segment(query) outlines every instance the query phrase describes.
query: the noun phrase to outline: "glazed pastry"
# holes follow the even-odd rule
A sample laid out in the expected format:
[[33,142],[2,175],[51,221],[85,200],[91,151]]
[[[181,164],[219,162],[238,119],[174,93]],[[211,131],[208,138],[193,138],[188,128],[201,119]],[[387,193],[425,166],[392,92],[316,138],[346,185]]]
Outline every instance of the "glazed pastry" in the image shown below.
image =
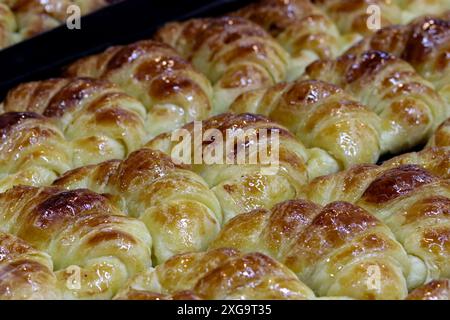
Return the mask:
[[434,280],[418,288],[413,291],[408,295],[407,300],[450,300],[450,280]]
[[[250,114],[230,114],[226,113],[203,121],[200,125],[192,123],[187,125],[180,131],[160,135],[148,143],[148,147],[162,151],[181,162],[192,164],[193,170],[203,176],[216,195],[220,202],[226,222],[237,214],[260,208],[269,208],[279,202],[296,197],[298,189],[314,177],[335,171],[339,168],[335,160],[323,150],[317,148],[307,149],[287,130],[262,116]],[[194,143],[194,148],[189,148],[187,157],[180,157],[180,147],[187,138],[190,146],[192,137],[200,140]]]
[[286,79],[288,55],[283,49],[263,28],[248,20],[237,17],[214,18],[195,19],[180,23],[176,22],[167,24],[156,33],[155,38],[169,44],[179,51],[183,57],[192,61],[193,65],[206,75],[214,85],[214,114],[218,114],[226,111],[233,100],[241,93],[249,90],[269,86]]
[[50,256],[44,252],[38,251],[22,240],[9,234],[0,231],[0,300],[26,300],[49,299],[59,299],[60,295],[55,274],[53,272],[53,263]]
[[449,147],[450,147],[450,119],[448,119],[443,123],[442,123],[436,131],[435,133],[430,140],[428,144],[428,146]]
[[0,115],[0,193],[16,185],[47,185],[53,181],[57,176],[70,169],[72,164],[72,152],[61,131],[46,118],[35,113],[25,112],[27,113],[4,113]]
[[341,168],[346,168],[357,163],[374,163],[379,159],[381,139],[380,134],[381,120],[376,114],[366,107],[360,104],[338,87],[321,81],[308,80],[278,84],[272,87],[248,92],[243,94],[235,100],[231,107],[231,111],[239,113],[248,112],[265,115],[274,121],[285,126],[292,132],[309,148],[316,147],[325,150],[339,162]]
[[359,53],[369,50],[379,50],[388,52],[407,61],[425,78],[431,82],[447,103],[447,109],[450,111],[450,16],[447,20],[434,17],[424,17],[415,20],[408,25],[392,26],[382,29],[370,37],[363,40],[350,49],[347,53]]
[[[40,188],[19,186],[0,194],[0,227],[2,231],[15,235],[27,242],[33,247],[50,255],[53,260],[55,272],[64,298],[78,298],[82,299],[93,298],[111,298],[124,283],[129,278],[151,266],[151,238],[143,223],[135,219],[124,216],[107,198],[87,190],[67,191],[53,187]],[[78,270],[78,277],[73,273]],[[52,265],[46,264],[49,269]]]
[[271,210],[256,210],[239,215],[226,224],[217,238],[212,244],[211,248],[230,247],[247,252],[257,251],[269,255],[293,270],[301,280],[311,287],[320,296],[346,296],[359,299],[403,299],[407,294],[406,276],[409,272],[409,263],[407,255],[387,226],[362,209],[349,203],[336,202],[323,207],[304,200],[292,200],[278,204]]
[[9,92],[7,97],[3,104],[4,111],[35,112],[51,119],[65,135],[66,139],[70,141],[73,155],[73,164],[70,168],[97,163],[110,159],[123,158],[142,145],[146,136],[144,125],[145,115],[145,109],[138,101],[127,95],[110,83],[99,80],[84,78],[74,78],[66,79],[60,78],[22,84]]
[[13,13],[8,6],[0,2],[0,49],[7,47],[13,44],[19,40],[20,36],[16,32],[17,26],[14,14]]
[[158,294],[169,295],[189,291],[191,297],[195,295],[203,299],[220,300],[250,299],[254,300],[295,299],[313,299],[315,294],[294,275],[289,269],[265,255],[260,253],[253,253],[245,254],[233,249],[219,249],[201,253],[191,253],[175,256],[156,268],[143,273],[133,278],[123,290],[118,294],[117,298],[125,298],[131,294],[151,296]]
[[153,238],[153,254],[156,264],[162,263],[173,255],[186,252],[204,250],[219,232],[222,221],[222,214],[220,206],[216,198],[202,178],[192,172],[174,164],[169,157],[159,152],[148,149],[142,149],[133,153],[125,160],[110,161],[94,166],[83,167],[69,172],[56,181],[55,185],[69,189],[88,188],[96,192],[110,194],[116,202],[128,215],[139,219],[144,222]]
[[356,33],[364,36],[372,33],[377,30],[369,28],[368,20],[369,22],[373,12],[368,10],[372,6],[376,6],[380,11],[380,22],[381,27],[393,24],[402,23],[402,12],[396,1],[386,0],[312,0],[312,2],[322,9],[325,13],[329,15],[336,24],[341,32],[345,34],[350,33]]
[[[419,154],[404,156],[387,163],[382,166],[360,166],[337,174],[319,178],[304,188],[305,192],[302,197],[323,204],[343,200],[355,203],[386,223],[409,254],[411,264],[411,273],[408,279],[408,284],[411,289],[434,279],[449,277],[450,269],[448,262],[450,255],[449,245],[450,221],[448,217],[450,206],[449,161],[449,151],[444,149],[429,149]],[[433,161],[424,167],[419,163],[428,158]],[[414,157],[419,164],[403,164],[413,162]]]
[[362,103],[369,107],[382,118],[381,130],[381,153],[389,152],[395,154],[427,141],[439,125],[447,118],[449,111],[444,102],[429,82],[420,77],[408,63],[390,54],[380,51],[367,51],[361,54],[346,54],[335,60],[319,60],[307,67],[304,78],[323,80],[336,84],[354,96]]
[[302,74],[305,67],[310,63],[319,58],[333,58],[340,54],[347,44],[347,39],[342,38],[333,22],[315,6],[308,0],[261,0],[245,7],[231,14],[246,18],[260,25],[273,36],[294,59],[289,67],[288,78],[293,79]]
[[175,129],[193,120],[201,120],[208,117],[211,112],[212,89],[210,83],[202,74],[198,72],[186,61],[179,56],[174,49],[163,43],[147,40],[124,46],[112,47],[102,53],[79,60],[68,68],[67,74],[73,76],[86,76],[105,79],[116,84],[129,94],[138,99],[146,106],[148,115],[146,126],[151,137],[163,132]]

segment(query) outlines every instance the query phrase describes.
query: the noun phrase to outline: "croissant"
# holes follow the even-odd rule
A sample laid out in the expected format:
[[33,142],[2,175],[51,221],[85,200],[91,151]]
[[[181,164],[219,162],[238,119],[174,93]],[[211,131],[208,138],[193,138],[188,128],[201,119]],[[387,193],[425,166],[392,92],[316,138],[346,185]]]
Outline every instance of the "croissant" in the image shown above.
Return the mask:
[[413,291],[408,295],[407,300],[450,300],[450,284],[449,280],[434,280],[418,288]]
[[92,166],[79,168],[67,173],[55,181],[54,185],[68,189],[87,188],[99,193],[106,193],[113,196],[117,205],[131,216],[139,219],[145,223],[153,239],[153,254],[156,264],[161,263],[176,254],[192,251],[204,250],[218,233],[222,222],[222,212],[217,199],[202,178],[180,166],[174,164],[169,157],[160,152],[147,149],[141,149],[131,154],[128,158],[122,161],[111,161]]
[[396,0],[397,3],[404,12],[404,22],[408,22],[413,18],[427,14],[428,15],[439,15],[446,11],[450,9],[450,0]]
[[71,65],[67,70],[67,76],[85,76],[105,79],[116,84],[132,96],[140,100],[145,106],[147,110],[147,121],[146,126],[151,137],[163,132],[175,129],[193,120],[201,120],[208,117],[211,112],[212,88],[205,76],[198,72],[186,61],[179,56],[174,49],[165,44],[156,41],[144,40],[129,45],[111,47],[102,53],[84,58]]
[[[323,150],[318,148],[306,149],[287,129],[272,122],[263,116],[250,114],[232,114],[226,113],[203,121],[200,126],[194,123],[190,123],[177,132],[162,134],[145,145],[150,148],[162,151],[183,163],[192,164],[192,169],[203,177],[216,195],[221,205],[224,215],[224,221],[228,221],[237,214],[259,208],[269,208],[279,202],[295,197],[300,187],[314,177],[335,171],[339,168],[335,160]],[[192,137],[201,141],[194,142],[194,146],[185,157],[179,157],[179,147],[184,144],[187,137],[190,145]],[[180,136],[184,141],[179,142]]]
[[270,210],[261,209],[238,215],[226,224],[217,238],[212,244],[210,248],[231,247],[247,252],[257,251],[268,255],[284,264],[296,273],[300,280],[312,288],[318,296],[345,296],[360,299],[403,299],[407,294],[406,276],[409,272],[409,263],[407,255],[387,226],[362,209],[349,203],[336,202],[323,207],[304,200],[292,200],[278,204]]
[[[50,187],[42,188],[19,186],[0,194],[0,227],[2,231],[15,235],[27,242],[33,247],[50,255],[53,260],[54,268],[63,298],[111,298],[127,279],[151,266],[151,237],[142,222],[125,216],[105,197],[87,190],[75,190],[71,191]],[[74,273],[78,269],[78,280]]]
[[266,115],[272,120],[285,126],[293,133],[308,147],[317,147],[326,151],[338,161],[341,167],[348,167],[357,163],[373,163],[377,161],[380,155],[380,129],[381,119],[371,110],[355,101],[339,87],[322,81],[309,80],[278,84],[272,87],[248,92],[243,94],[237,98],[229,110],[239,113],[248,112]]
[[53,272],[53,263],[50,256],[44,252],[38,251],[22,240],[9,234],[0,231],[0,300],[25,300],[48,299],[59,299],[60,297],[58,289],[56,276]]
[[312,2],[325,12],[336,24],[340,31],[345,34],[354,33],[365,36],[374,32],[375,28],[371,28],[370,21],[374,11],[370,10],[371,6],[376,6],[377,10],[376,13],[379,13],[380,25],[381,27],[389,25],[402,23],[403,19],[403,13],[396,1],[386,0],[348,0],[344,1],[340,0],[312,0]]
[[429,82],[420,77],[408,63],[390,54],[380,51],[367,51],[361,54],[346,54],[335,60],[319,60],[306,67],[305,78],[327,81],[338,85],[354,96],[362,103],[369,107],[382,118],[381,130],[381,152],[399,153],[401,151],[426,142],[439,125],[447,118],[449,111],[442,99]]
[[447,109],[450,109],[450,58],[448,55],[450,48],[450,17],[446,20],[435,17],[422,17],[406,25],[385,27],[373,35],[361,41],[349,49],[348,53],[359,53],[369,50],[379,50],[387,52],[403,59],[412,65],[419,74],[431,82],[447,103]]
[[314,293],[305,285],[286,267],[265,255],[260,253],[251,253],[245,254],[233,249],[218,249],[200,253],[189,253],[176,256],[153,269],[140,274],[129,281],[128,285],[123,288],[115,298],[122,299],[140,297],[154,299],[155,295],[187,295],[189,299],[195,298],[219,300],[230,299],[272,300],[277,299],[314,299]]
[[0,3],[0,49],[7,47],[13,44],[19,40],[20,36],[16,32],[17,26],[14,14],[6,4]]
[[61,131],[48,120],[42,116],[35,113],[26,112],[24,113],[5,113],[0,115],[0,193],[16,185],[22,184],[29,185],[48,185],[58,176],[71,168],[72,160],[72,153]]
[[319,58],[333,58],[340,54],[347,44],[348,40],[343,38],[332,21],[308,0],[261,0],[245,7],[231,14],[246,18],[260,25],[273,36],[294,59],[289,67],[288,74],[288,78],[292,79],[302,74],[305,67],[310,63]]
[[430,140],[428,144],[428,146],[449,147],[450,147],[450,119],[447,119],[445,122],[440,125]]
[[155,36],[156,39],[169,44],[178,50],[182,56],[192,61],[193,65],[206,75],[214,85],[213,113],[217,114],[225,112],[233,100],[242,92],[267,86],[282,81],[286,78],[287,67],[289,55],[263,28],[248,20],[238,17],[223,17],[219,18],[192,19],[181,23],[176,22],[167,24],[158,31]]
[[127,95],[113,85],[105,81],[85,78],[66,79],[60,78],[22,84],[9,92],[3,104],[4,111],[34,112],[51,118],[70,142],[73,150],[73,164],[71,168],[100,162],[106,160],[125,157],[131,152],[142,145],[146,136],[144,124],[145,116],[145,109],[140,102]]
[[[393,232],[408,254],[411,262],[411,273],[408,279],[408,287],[414,288],[431,280],[449,277],[450,273],[450,266],[448,262],[450,255],[448,236],[450,232],[450,225],[448,215],[450,208],[450,186],[448,178],[450,171],[448,150],[436,150],[425,150],[433,162],[424,168],[420,163],[426,156],[418,154],[405,156],[400,159],[396,159],[382,166],[360,166],[337,174],[319,178],[303,188],[305,192],[299,196],[321,204],[344,200],[355,203],[386,223]],[[419,164],[402,164],[412,162],[415,157]],[[401,163],[398,167],[392,165]]]

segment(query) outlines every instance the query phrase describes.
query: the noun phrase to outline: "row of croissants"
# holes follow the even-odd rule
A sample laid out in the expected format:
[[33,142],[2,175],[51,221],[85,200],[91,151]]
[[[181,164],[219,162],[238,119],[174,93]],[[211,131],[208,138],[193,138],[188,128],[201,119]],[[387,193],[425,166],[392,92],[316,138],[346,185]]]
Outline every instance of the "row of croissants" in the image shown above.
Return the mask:
[[[450,118],[450,58],[450,3],[446,1],[404,0],[393,1],[373,0],[260,0],[226,16],[169,23],[159,29],[153,39],[115,47],[75,62],[66,68],[63,77],[21,84],[11,90],[0,107],[0,299],[450,299]],[[267,162],[241,162],[236,150],[250,158],[259,147],[274,150],[275,142],[266,131],[277,132],[277,171],[269,170]],[[173,158],[179,146],[173,132],[195,136],[199,126],[204,140],[190,145],[182,163]],[[380,7],[383,29],[370,31],[366,25],[368,5]],[[223,147],[220,138],[239,131],[254,132],[243,140],[227,138]],[[198,161],[197,156],[219,150],[213,162]],[[34,1],[14,1],[25,5]]]

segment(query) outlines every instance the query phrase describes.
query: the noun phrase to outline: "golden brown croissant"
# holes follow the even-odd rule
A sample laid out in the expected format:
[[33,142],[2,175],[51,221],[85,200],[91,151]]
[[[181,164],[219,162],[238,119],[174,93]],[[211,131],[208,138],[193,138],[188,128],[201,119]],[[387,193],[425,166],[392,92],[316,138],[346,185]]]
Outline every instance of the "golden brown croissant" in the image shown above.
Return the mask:
[[46,252],[52,257],[55,270],[64,298],[111,298],[127,279],[151,266],[151,237],[142,222],[125,216],[105,197],[87,190],[68,191],[52,187],[40,188],[19,186],[0,194],[0,226],[1,230],[19,237],[38,250]]
[[435,133],[430,140],[428,144],[428,146],[449,147],[450,147],[450,119],[447,119],[446,121],[439,126]]
[[381,151],[395,153],[427,141],[438,126],[447,118],[449,111],[444,102],[429,82],[420,77],[408,63],[388,53],[380,51],[367,51],[361,54],[346,54],[335,60],[319,60],[307,67],[304,78],[327,81],[338,85],[354,96],[361,102],[369,107],[382,118],[381,130]]
[[[335,160],[323,150],[317,148],[307,149],[286,129],[262,116],[250,114],[232,114],[226,113],[203,121],[200,125],[191,123],[183,127],[181,131],[163,134],[157,137],[145,146],[162,151],[181,162],[192,164],[193,170],[201,175],[213,190],[220,202],[226,222],[237,214],[259,208],[269,208],[279,202],[295,197],[300,187],[314,177],[335,171],[339,168]],[[190,146],[192,138],[201,140],[188,150],[187,157],[179,157],[179,150],[187,136]],[[178,134],[183,132],[185,136]],[[180,137],[184,140],[179,142]]]
[[368,9],[374,6],[379,10],[380,18],[380,25],[381,27],[392,24],[402,23],[403,17],[402,12],[396,1],[386,0],[312,0],[312,2],[322,9],[325,13],[329,15],[336,24],[342,33],[356,33],[362,35],[367,35],[373,33],[375,30],[370,25],[369,21],[374,11]]
[[308,0],[259,0],[231,14],[246,18],[260,25],[272,35],[294,59],[289,67],[288,73],[288,78],[292,79],[302,74],[305,67],[310,63],[318,58],[334,58],[345,48],[346,44],[332,21]]
[[117,299],[131,298],[136,295],[153,299],[154,295],[170,295],[185,292],[191,299],[197,297],[216,300],[229,299],[255,299],[259,300],[274,299],[313,299],[315,294],[294,275],[289,269],[265,255],[260,253],[243,254],[234,249],[219,249],[201,253],[189,253],[176,256],[153,269],[136,276],[118,293]]
[[239,215],[226,224],[217,238],[212,244],[211,248],[232,247],[247,252],[258,251],[269,255],[287,266],[296,273],[298,277],[308,285],[320,296],[346,296],[359,299],[403,299],[407,294],[406,277],[409,272],[409,262],[406,253],[386,226],[361,208],[345,202],[336,202],[323,207],[304,200],[291,200],[277,205],[271,210],[257,210]]
[[22,84],[8,93],[7,97],[3,104],[3,108],[5,112],[13,111],[36,112],[52,119],[70,142],[73,153],[73,164],[70,168],[97,163],[110,159],[123,158],[142,145],[146,136],[144,125],[145,117],[145,109],[140,102],[129,96],[111,84],[105,81],[86,78],[72,78],[68,79],[60,78]]
[[50,256],[44,252],[38,251],[22,240],[9,234],[0,231],[0,300],[20,300],[53,299],[59,299],[60,295],[55,274],[53,272],[53,263]]
[[[450,225],[448,214],[450,207],[450,184],[448,179],[450,172],[450,165],[449,149],[428,149],[421,153],[402,156],[389,162],[382,166],[359,166],[337,174],[318,178],[309,185],[304,187],[304,194],[300,196],[322,204],[343,200],[355,203],[386,223],[391,229],[399,242],[403,245],[411,260],[411,273],[408,279],[409,288],[413,288],[434,279],[449,277],[450,273],[450,265],[448,261],[450,257],[450,247],[449,243]],[[420,162],[428,159],[432,161],[423,167]],[[410,164],[417,161],[418,165]]]
[[110,194],[129,216],[138,218],[145,223],[153,239],[153,248],[152,252],[156,263],[161,263],[175,254],[206,249],[208,245],[219,232],[222,221],[222,214],[220,206],[216,198],[203,179],[192,172],[174,164],[169,157],[160,152],[148,149],[142,149],[133,153],[125,160],[110,161],[94,166],[83,167],[69,172],[56,181],[55,185],[69,189],[88,188],[96,192]]
[[129,94],[141,101],[147,109],[148,117],[146,126],[151,136],[180,127],[184,124],[194,120],[201,120],[208,117],[211,111],[212,88],[205,76],[198,72],[172,48],[165,44],[156,41],[144,40],[125,46],[117,46],[109,48],[105,52],[82,59],[71,65],[67,70],[67,74],[73,76],[86,76],[105,79],[116,84]]
[[176,22],[167,24],[156,33],[155,38],[171,45],[180,52],[182,56],[192,61],[193,65],[206,75],[214,85],[214,114],[225,112],[233,100],[242,92],[267,86],[282,81],[286,78],[288,55],[278,43],[260,26],[248,20],[237,17],[214,18],[195,19],[180,23]]
[[366,107],[356,102],[340,88],[334,85],[320,81],[309,80],[278,84],[267,89],[263,89],[247,92],[238,97],[229,109],[238,113],[248,112],[265,115],[274,121],[285,126],[292,132],[309,148],[316,147],[326,150],[330,154],[339,162],[340,166],[345,168],[357,163],[374,163],[379,159],[381,142],[380,131],[381,119],[372,111]]
[[433,17],[424,17],[415,20],[408,25],[396,26],[392,26],[382,29],[370,37],[367,38],[358,43],[347,52],[352,53],[358,53],[368,50],[379,50],[388,52],[407,61],[416,69],[418,73],[431,82],[447,103],[447,108],[450,109],[450,54],[450,18],[446,20]]
[[2,192],[10,188],[15,185],[23,184],[28,185],[45,185],[50,183],[58,176],[71,168],[72,162],[72,152],[69,145],[60,130],[49,121],[49,119],[35,113],[25,112],[27,113],[5,113],[0,115],[0,191]]
[[434,280],[414,290],[408,295],[407,300],[450,300],[450,280]]

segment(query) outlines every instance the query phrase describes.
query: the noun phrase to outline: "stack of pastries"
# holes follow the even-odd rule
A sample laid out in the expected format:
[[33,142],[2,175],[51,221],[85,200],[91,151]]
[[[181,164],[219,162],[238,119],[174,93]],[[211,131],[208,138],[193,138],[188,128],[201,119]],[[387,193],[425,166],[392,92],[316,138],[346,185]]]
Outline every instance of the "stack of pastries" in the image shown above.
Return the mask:
[[65,23],[67,18],[78,12],[82,15],[84,15],[121,0],[0,0],[0,49],[7,47],[59,26]]
[[[0,299],[132,299],[143,300],[254,299],[450,299],[450,50],[450,2],[415,0],[259,0],[225,16],[168,23],[160,28],[153,38],[111,48],[75,62],[58,78],[25,83],[11,90],[0,106]],[[1,41],[9,41],[15,18],[0,6]],[[369,27],[374,8],[381,13],[379,31]],[[85,1],[82,8],[89,8],[95,1]],[[21,24],[32,19],[24,13]],[[240,140],[239,133],[249,133]]]

